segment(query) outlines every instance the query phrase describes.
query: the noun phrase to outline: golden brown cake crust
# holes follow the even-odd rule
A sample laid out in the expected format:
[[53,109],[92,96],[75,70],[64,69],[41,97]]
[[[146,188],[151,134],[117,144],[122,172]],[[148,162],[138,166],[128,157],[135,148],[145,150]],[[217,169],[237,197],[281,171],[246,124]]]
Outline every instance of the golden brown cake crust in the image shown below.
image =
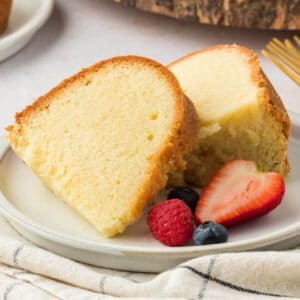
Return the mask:
[[[282,149],[285,153],[287,151],[288,141],[291,126],[289,117],[281,100],[279,96],[270,82],[260,67],[258,59],[258,55],[253,53],[252,51],[244,47],[237,45],[218,45],[203,50],[192,53],[175,61],[168,65],[169,68],[176,64],[188,59],[195,55],[206,52],[221,49],[228,51],[233,50],[237,51],[247,57],[249,66],[251,69],[252,79],[255,84],[259,89],[258,100],[262,107],[263,107],[267,117],[272,119],[275,123],[279,124],[278,128],[280,132],[278,132],[278,143],[282,144]],[[284,176],[288,175],[290,168],[286,155],[281,164],[280,170],[277,170]]]
[[[264,89],[263,94],[265,94],[261,97],[266,104],[265,104],[270,115],[272,115],[275,120],[281,124],[281,132],[285,139],[281,141],[285,146],[285,151],[287,151],[288,141],[290,134],[291,126],[291,122],[284,106],[279,96],[275,90],[273,86],[266,76],[262,70],[260,70],[260,76],[261,74]],[[286,155],[285,160],[283,164],[280,172],[283,176],[287,176],[290,170],[290,166]]]
[[[249,59],[249,64],[252,70],[252,78],[256,85],[261,88],[261,92],[259,96],[259,99],[262,105],[266,107],[267,111],[282,125],[282,133],[285,137],[287,139],[289,138],[291,125],[289,117],[283,104],[279,96],[261,68],[258,59],[258,55],[252,52],[250,49],[234,44],[235,45],[217,45],[200,51],[194,52],[175,61],[169,64],[168,67],[171,67],[176,64],[193,56],[203,52],[212,51],[219,49],[226,49],[228,50],[233,49],[238,51],[242,54],[246,55]],[[289,172],[290,168],[287,159],[283,173],[285,176]],[[287,140],[286,141],[286,148],[287,146]]]
[[[252,66],[252,76],[253,80],[257,86],[261,88],[259,99],[260,103],[265,107],[267,114],[272,116],[277,122],[281,124],[281,132],[277,134],[280,138],[282,133],[286,140],[281,142],[285,143],[285,152],[287,149],[287,145],[290,132],[291,125],[290,120],[283,103],[282,103],[281,99],[271,83],[261,68],[258,60],[258,56],[248,49],[240,46],[236,46],[243,52],[248,55],[251,56],[249,64]],[[290,170],[290,167],[286,156],[285,161],[282,165],[283,165],[280,173],[286,177]]]
[[9,17],[11,9],[12,4],[12,0],[1,0],[0,3],[0,34],[4,32],[7,27]]
[[279,111],[278,112],[278,116],[277,114],[276,116],[280,122],[284,125],[284,129],[283,132],[286,138],[289,138],[291,126],[291,123],[285,108],[280,98],[275,89],[265,74],[261,69],[261,75],[263,79],[265,88],[266,88],[269,101],[266,101]]
[[168,82],[173,90],[175,96],[174,107],[170,109],[170,114],[173,110],[173,118],[172,127],[165,140],[156,152],[154,156],[147,158],[152,162],[150,170],[140,188],[128,211],[128,215],[125,216],[124,229],[138,219],[142,215],[144,206],[154,198],[159,191],[165,187],[167,180],[167,174],[176,170],[183,170],[185,166],[183,159],[183,155],[190,151],[196,139],[199,124],[197,114],[193,104],[187,97],[185,97],[175,76],[167,68],[156,62],[147,58],[135,56],[125,56],[123,57],[117,57],[100,62],[82,70],[82,71],[65,80],[45,95],[40,97],[31,105],[26,107],[23,111],[16,114],[15,118],[16,122],[16,126],[9,126],[6,128],[8,132],[7,137],[11,145],[15,146],[16,140],[16,136],[22,135],[23,127],[37,114],[41,111],[46,110],[53,100],[55,101],[56,96],[77,81],[83,82],[85,84],[89,84],[89,75],[106,66],[106,65],[123,63],[137,63],[144,67],[151,67],[157,70],[158,74],[162,75],[167,78]]
[[231,45],[218,45],[207,48],[206,49],[194,52],[174,61],[168,65],[169,68],[178,63],[200,53],[202,53],[219,49],[233,49],[237,50],[241,53],[249,57],[249,63],[252,67],[252,78],[256,85],[260,87],[265,88],[267,91],[264,98],[260,100],[279,109],[282,113],[279,118],[280,121],[284,123],[286,128],[284,133],[287,138],[289,135],[290,125],[290,121],[284,106],[279,96],[261,68],[258,59],[258,55],[254,53],[249,49],[238,45],[235,44]]
[[17,127],[11,125],[6,127],[7,131],[9,132],[17,129],[19,134],[22,132],[22,125],[29,121],[32,116],[40,111],[47,109],[51,102],[59,93],[64,91],[65,89],[76,81],[85,81],[85,84],[89,84],[89,80],[88,75],[99,70],[109,64],[114,64],[127,62],[128,63],[145,63],[155,68],[160,72],[167,76],[170,84],[176,93],[177,99],[174,109],[174,122],[173,120],[174,128],[172,134],[173,137],[177,137],[176,142],[176,147],[183,153],[187,153],[191,148],[193,143],[195,142],[198,129],[198,117],[196,111],[192,102],[184,95],[176,78],[168,69],[155,61],[147,58],[136,56],[121,56],[105,60],[83,69],[78,73],[63,81],[47,93],[39,98],[30,105],[26,107],[23,111],[16,113],[15,119]]

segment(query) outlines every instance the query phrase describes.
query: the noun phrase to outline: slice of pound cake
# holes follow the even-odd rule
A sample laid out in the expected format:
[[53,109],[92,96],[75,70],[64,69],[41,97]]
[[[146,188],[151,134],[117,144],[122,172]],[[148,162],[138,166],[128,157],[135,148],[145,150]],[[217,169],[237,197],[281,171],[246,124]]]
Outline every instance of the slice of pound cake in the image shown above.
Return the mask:
[[168,69],[156,62],[142,57],[129,56],[113,58],[96,64],[71,77],[16,115],[16,125],[8,127],[7,138],[15,152],[42,181],[45,185],[92,224],[105,236],[110,237],[122,232],[140,217],[146,204],[165,186],[168,173],[178,169],[183,169],[185,164],[182,158],[185,153],[190,150],[197,134],[197,114],[191,102],[186,99],[175,77]]
[[265,171],[275,171],[286,177],[289,171],[289,165],[287,159],[287,147],[290,128],[289,118],[279,97],[261,69],[256,55],[247,49],[236,45],[220,45],[186,56],[168,66],[178,79],[185,94],[191,99],[195,106],[198,114],[201,126],[195,146],[188,158],[187,168],[184,174],[185,181],[196,186],[202,186],[206,185],[218,169],[229,160],[240,159],[255,161],[259,168]]

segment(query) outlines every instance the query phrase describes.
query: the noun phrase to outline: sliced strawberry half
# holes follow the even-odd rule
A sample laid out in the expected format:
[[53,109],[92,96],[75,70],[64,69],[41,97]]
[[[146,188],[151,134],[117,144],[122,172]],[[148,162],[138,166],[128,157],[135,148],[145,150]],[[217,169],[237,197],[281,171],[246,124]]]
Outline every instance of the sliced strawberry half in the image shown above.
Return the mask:
[[258,171],[254,162],[242,160],[235,160],[227,163],[217,172],[209,184],[204,190],[195,210],[195,223],[200,224],[206,221],[212,221],[227,226],[238,224],[243,222],[268,213],[279,205],[284,194],[285,188],[284,182],[282,176],[277,173],[263,173]]

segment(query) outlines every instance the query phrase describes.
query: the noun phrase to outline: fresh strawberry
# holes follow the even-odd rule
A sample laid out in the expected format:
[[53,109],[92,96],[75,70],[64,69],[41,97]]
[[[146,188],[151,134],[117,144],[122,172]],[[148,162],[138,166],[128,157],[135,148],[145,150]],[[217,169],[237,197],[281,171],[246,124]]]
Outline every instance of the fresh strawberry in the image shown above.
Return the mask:
[[282,199],[285,189],[284,181],[281,175],[277,173],[264,173],[258,171],[254,162],[242,160],[235,160],[227,163],[218,171],[203,192],[201,197],[197,204],[195,215],[195,220],[198,225],[206,221],[212,221],[227,226],[238,224],[243,222],[266,214],[278,206]]

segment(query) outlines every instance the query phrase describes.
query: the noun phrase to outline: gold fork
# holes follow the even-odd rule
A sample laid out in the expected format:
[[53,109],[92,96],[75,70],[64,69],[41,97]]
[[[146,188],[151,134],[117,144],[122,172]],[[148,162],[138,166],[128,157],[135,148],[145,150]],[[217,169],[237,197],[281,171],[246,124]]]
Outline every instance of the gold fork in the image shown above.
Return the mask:
[[266,47],[268,51],[264,49],[262,50],[262,54],[271,61],[279,68],[288,76],[298,85],[300,85],[300,48],[299,50],[300,43],[300,39],[298,36],[294,36],[294,43],[287,39],[282,42],[277,38],[273,38],[272,41],[267,44]]

